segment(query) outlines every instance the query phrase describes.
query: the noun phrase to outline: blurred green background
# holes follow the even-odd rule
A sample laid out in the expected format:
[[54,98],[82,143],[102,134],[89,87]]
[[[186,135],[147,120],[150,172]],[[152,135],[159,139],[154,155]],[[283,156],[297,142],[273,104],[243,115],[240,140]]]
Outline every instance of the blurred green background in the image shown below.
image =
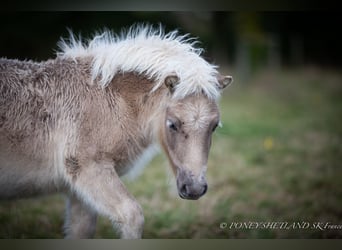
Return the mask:
[[[157,156],[139,178],[133,182],[125,181],[129,190],[143,206],[145,218],[144,238],[342,238],[342,229],[328,229],[300,228],[306,223],[326,223],[342,226],[342,172],[340,164],[342,153],[342,99],[342,53],[340,41],[336,36],[341,26],[340,13],[302,12],[2,12],[0,16],[1,37],[0,42],[0,57],[42,60],[54,57],[59,37],[67,37],[67,27],[87,38],[96,31],[105,27],[118,31],[137,22],[156,24],[162,23],[167,31],[179,29],[181,33],[190,33],[201,41],[200,46],[206,50],[204,56],[207,60],[220,66],[222,74],[232,74],[235,82],[223,94],[220,103],[223,127],[218,129],[214,136],[208,167],[209,192],[198,201],[181,200],[175,192],[175,182],[164,155]],[[62,238],[64,198],[61,194],[45,197],[15,201],[0,201],[0,238]],[[252,229],[230,228],[232,222],[287,222],[294,226],[289,229]],[[96,238],[117,238],[107,218],[100,218],[97,228]],[[227,228],[221,228],[222,223],[227,223]]]

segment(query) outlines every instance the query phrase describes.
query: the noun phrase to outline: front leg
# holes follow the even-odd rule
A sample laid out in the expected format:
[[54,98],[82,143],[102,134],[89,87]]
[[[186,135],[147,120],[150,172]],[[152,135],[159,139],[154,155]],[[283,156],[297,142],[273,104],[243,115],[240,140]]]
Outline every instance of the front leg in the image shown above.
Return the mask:
[[144,219],[141,207],[133,197],[127,190],[120,179],[115,170],[113,165],[108,163],[101,163],[91,162],[91,163],[80,168],[76,176],[73,176],[72,181],[72,188],[77,197],[98,213],[107,217],[111,220],[114,225],[118,228],[121,238],[131,239],[136,238],[141,238],[143,229]]

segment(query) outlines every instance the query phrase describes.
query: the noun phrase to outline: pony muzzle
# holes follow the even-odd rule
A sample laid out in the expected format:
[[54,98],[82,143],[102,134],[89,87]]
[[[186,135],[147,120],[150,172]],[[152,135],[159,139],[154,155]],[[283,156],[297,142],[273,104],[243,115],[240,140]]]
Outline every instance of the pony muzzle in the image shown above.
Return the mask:
[[186,174],[183,172],[179,173],[181,174],[177,174],[177,187],[179,196],[183,199],[193,200],[197,200],[207,192],[208,186],[206,181],[205,178],[200,178],[200,181],[197,180],[190,175]]

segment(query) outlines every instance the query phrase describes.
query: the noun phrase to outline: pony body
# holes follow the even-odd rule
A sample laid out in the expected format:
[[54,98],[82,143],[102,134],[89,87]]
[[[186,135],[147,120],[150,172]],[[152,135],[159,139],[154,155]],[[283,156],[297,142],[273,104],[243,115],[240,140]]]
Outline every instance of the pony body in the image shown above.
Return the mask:
[[[150,27],[138,27],[119,37],[109,32],[97,36],[86,44],[76,40],[72,34],[69,43],[62,40],[57,58],[43,62],[22,61],[5,59],[0,59],[0,197],[8,199],[58,191],[67,193],[69,197],[68,209],[65,227],[66,237],[91,237],[94,233],[97,214],[106,215],[118,228],[122,238],[141,238],[144,220],[141,207],[125,188],[119,177],[130,171],[154,144],[160,143],[168,156],[177,179],[177,184],[181,197],[187,199],[197,199],[207,191],[204,175],[211,137],[211,131],[220,120],[216,102],[221,89],[227,85],[231,78],[219,78],[215,66],[209,64],[199,56],[201,50],[194,48],[194,41],[184,36],[177,36],[176,31],[165,35],[162,30],[154,30]],[[188,154],[182,154],[182,146],[190,149]],[[168,76],[175,80],[172,86],[167,82]],[[199,140],[204,145],[198,146]]]

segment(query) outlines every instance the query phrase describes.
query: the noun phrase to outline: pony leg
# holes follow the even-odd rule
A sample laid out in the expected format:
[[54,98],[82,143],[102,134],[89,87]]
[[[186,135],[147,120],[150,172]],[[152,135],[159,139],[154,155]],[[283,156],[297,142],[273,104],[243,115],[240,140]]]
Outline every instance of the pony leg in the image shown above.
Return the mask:
[[100,214],[109,218],[118,229],[121,237],[129,239],[136,238],[141,238],[143,229],[144,219],[141,207],[130,194],[125,187],[116,172],[113,165],[109,164],[100,164],[94,162],[82,168],[75,179],[73,181],[72,185],[76,195],[89,206],[95,210]]
[[96,227],[97,216],[96,212],[90,209],[84,204],[78,200],[75,196],[69,195],[66,206],[66,215],[64,229],[65,234],[65,238],[91,238],[95,235]]

